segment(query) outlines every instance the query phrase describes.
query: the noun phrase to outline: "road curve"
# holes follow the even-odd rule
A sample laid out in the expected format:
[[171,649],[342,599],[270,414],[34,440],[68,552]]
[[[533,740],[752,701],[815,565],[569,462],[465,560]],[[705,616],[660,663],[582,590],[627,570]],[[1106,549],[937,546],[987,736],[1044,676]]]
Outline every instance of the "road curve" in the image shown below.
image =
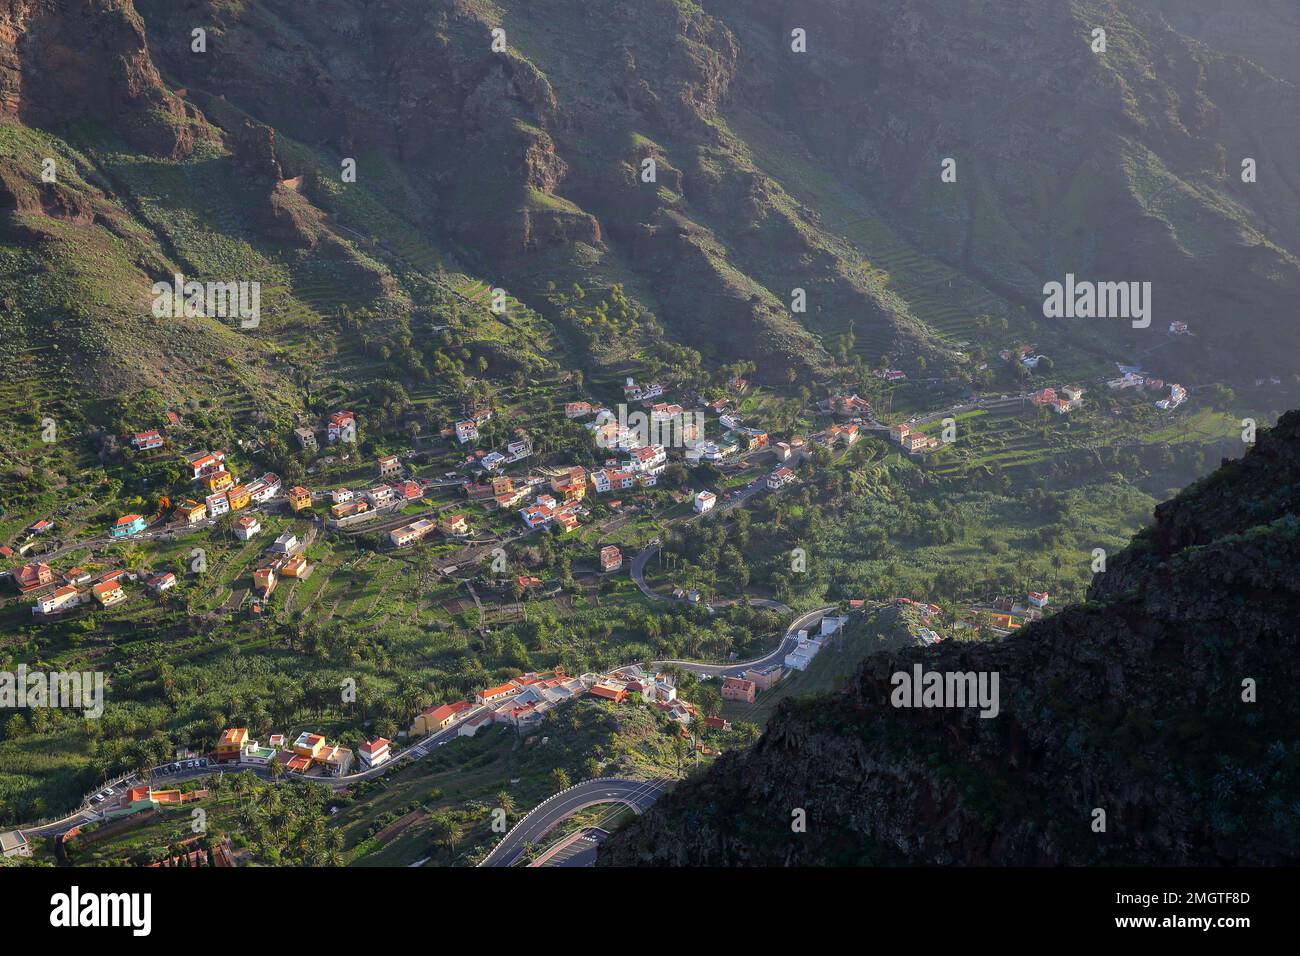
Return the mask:
[[696,675],[722,677],[738,676],[750,668],[760,668],[783,661],[785,656],[797,646],[798,631],[809,626],[824,616],[837,610],[837,606],[832,605],[807,612],[795,618],[788,627],[784,637],[775,649],[762,657],[747,661],[718,664],[706,664],[688,661],[671,660],[653,661],[650,665],[657,669],[673,666]]
[[618,778],[597,778],[571,787],[545,800],[522,818],[504,837],[479,865],[485,867],[509,867],[519,861],[526,845],[539,843],[551,830],[580,810],[603,803],[624,803],[639,814],[649,807],[666,788],[669,782],[664,778],[648,781],[642,781]]

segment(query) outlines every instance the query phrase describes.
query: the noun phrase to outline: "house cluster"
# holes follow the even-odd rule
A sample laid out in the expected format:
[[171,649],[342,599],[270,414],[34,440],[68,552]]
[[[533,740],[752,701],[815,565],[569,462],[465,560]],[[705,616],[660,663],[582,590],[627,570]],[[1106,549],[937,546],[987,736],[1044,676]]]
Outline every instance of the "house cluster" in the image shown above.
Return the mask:
[[804,671],[829,639],[841,629],[848,619],[840,616],[826,615],[821,621],[819,634],[813,635],[806,629],[801,629],[797,635],[795,648],[784,657],[784,667],[794,670]]
[[1163,410],[1172,410],[1183,404],[1189,394],[1183,386],[1173,383],[1167,383],[1161,379],[1143,374],[1140,367],[1119,365],[1120,376],[1107,382],[1108,388],[1115,391],[1131,389],[1141,389],[1149,391],[1160,392],[1169,389],[1169,395],[1155,403],[1157,407]]
[[95,809],[105,819],[118,819],[144,812],[156,811],[165,806],[176,806],[197,801],[207,796],[208,791],[200,790],[185,792],[176,789],[156,790],[146,783],[126,788],[114,799],[109,799],[96,805]]
[[838,418],[850,418],[868,416],[871,411],[871,404],[855,393],[848,396],[839,394],[831,395],[820,403],[819,409]]
[[662,711],[672,720],[685,728],[699,714],[695,706],[679,698],[674,678],[671,674],[649,672],[637,665],[630,665],[602,675],[587,675],[585,679],[591,680],[590,694],[594,697],[616,703],[637,700],[655,707]]
[[334,528],[342,527],[374,518],[379,509],[393,509],[424,497],[426,483],[421,480],[397,478],[387,483],[381,482],[359,493],[347,488],[338,488],[329,492],[330,503],[328,525]]
[[624,461],[608,460],[603,468],[593,471],[590,476],[590,482],[595,492],[604,494],[613,491],[631,490],[637,487],[652,487],[657,484],[659,475],[667,465],[666,451],[662,445],[649,445],[632,449]]
[[254,504],[264,504],[281,494],[281,481],[277,475],[269,472],[247,484],[239,484],[227,465],[224,452],[203,452],[186,457],[192,480],[202,484],[207,493],[203,503],[189,499],[177,508],[177,514],[190,524],[195,524],[208,518],[215,518],[227,513],[242,510]]
[[472,700],[463,700],[426,708],[416,715],[409,729],[412,738],[439,732],[459,722],[458,736],[473,736],[481,727],[499,724],[520,727],[532,726],[539,722],[551,708],[586,694],[588,685],[582,678],[570,677],[560,668],[545,672],[530,672],[479,691]]
[[1162,410],[1172,410],[1177,408],[1187,399],[1187,392],[1185,388],[1178,384],[1171,383],[1169,396],[1156,402],[1156,407]]
[[437,530],[448,537],[461,538],[467,537],[471,532],[466,518],[463,514],[450,512],[442,515],[436,520],[430,517],[423,517],[389,532],[389,541],[395,547],[408,547],[421,541]]
[[913,633],[922,644],[929,646],[942,642],[943,638],[929,625],[937,624],[941,616],[941,610],[937,605],[921,601],[917,601],[904,597],[900,597],[893,600],[898,607],[909,608],[915,612],[918,620],[914,624]]
[[452,428],[444,433],[449,437],[454,434],[458,443],[463,444],[475,442],[480,438],[480,429],[492,419],[493,413],[491,409],[485,408],[476,408],[465,419],[455,422]]
[[890,432],[890,439],[899,444],[904,451],[910,454],[924,453],[936,447],[940,444],[939,440],[933,437],[911,429],[907,424],[898,424],[891,427]]
[[664,394],[664,387],[658,383],[638,384],[631,376],[625,379],[623,391],[625,401],[647,402],[660,397]]
[[537,496],[533,503],[519,511],[521,518],[526,526],[531,529],[558,527],[565,533],[575,530],[579,525],[578,516],[583,510],[579,499],[561,502],[550,494],[542,494]]
[[[339,410],[331,413],[328,417],[324,430],[328,443],[333,444],[340,441],[355,442],[357,425],[355,416],[351,411]],[[295,439],[302,450],[308,452],[316,452],[319,448],[316,429],[300,426],[293,429]]]
[[1028,593],[1024,599],[1000,597],[989,603],[971,605],[965,619],[954,624],[957,629],[979,628],[981,615],[986,615],[989,626],[995,633],[1006,635],[1032,621],[1040,619],[1050,603],[1050,593],[1033,591]]
[[[272,732],[265,746],[253,739],[247,728],[227,728],[221,734],[212,753],[218,763],[236,763],[252,766],[269,766],[272,762],[280,764],[286,772],[302,774],[312,773],[328,776],[346,776],[351,770],[355,756],[350,749],[337,744],[331,745],[323,735],[304,730],[291,744],[285,735]],[[389,741],[379,738],[364,743],[360,749],[361,761],[364,770],[390,760]]]
[[1030,397],[1031,403],[1037,407],[1049,407],[1058,414],[1063,414],[1078,409],[1083,403],[1083,396],[1086,390],[1077,386],[1068,386],[1061,389],[1059,396],[1055,389],[1048,387],[1033,393]]
[[[111,570],[94,575],[77,566],[59,576],[45,563],[35,562],[18,569],[12,576],[21,594],[40,592],[31,610],[35,616],[47,618],[69,611],[84,604],[94,603],[101,607],[112,607],[127,599],[124,584],[138,580],[136,573],[123,570]],[[146,582],[153,593],[160,593],[175,585],[175,577],[169,572],[150,576]]]
[[[314,570],[304,553],[305,543],[293,533],[286,531],[278,536],[265,550],[262,561],[253,572],[253,590],[256,596],[264,600],[270,596],[282,578],[306,580]],[[243,516],[236,522],[235,533],[247,540],[259,533],[263,529],[255,516]]]
[[848,447],[854,444],[861,435],[860,425],[855,422],[833,425],[820,436],[821,443],[832,449],[839,447]]
[[1004,350],[999,353],[1001,360],[1009,362],[1016,362],[1029,369],[1035,369],[1041,360],[1047,356],[1035,353],[1035,346],[1022,344],[1008,350]]

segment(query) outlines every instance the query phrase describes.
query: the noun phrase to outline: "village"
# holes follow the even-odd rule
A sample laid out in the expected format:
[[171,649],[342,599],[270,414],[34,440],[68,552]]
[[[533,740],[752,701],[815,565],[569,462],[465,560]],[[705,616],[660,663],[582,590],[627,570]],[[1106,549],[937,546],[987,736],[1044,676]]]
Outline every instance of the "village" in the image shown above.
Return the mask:
[[[943,446],[943,441],[922,427],[944,413],[935,413],[890,425],[877,420],[870,403],[856,395],[832,391],[816,408],[831,423],[807,436],[774,440],[764,428],[747,425],[731,406],[750,386],[739,377],[728,384],[732,397],[706,401],[692,392],[683,399],[691,408],[664,400],[668,390],[659,383],[640,384],[628,376],[622,387],[623,398],[644,410],[633,414],[581,400],[566,401],[559,411],[567,421],[583,424],[602,463],[596,467],[552,461],[537,465],[528,431],[517,426],[500,448],[480,447],[481,429],[494,419],[494,410],[479,406],[444,428],[440,437],[452,448],[467,450],[455,472],[423,477],[397,453],[375,459],[372,484],[359,487],[311,487],[299,482],[286,488],[274,472],[241,481],[222,450],[195,449],[181,455],[191,486],[156,515],[122,514],[104,532],[108,542],[168,537],[224,525],[236,541],[248,542],[264,533],[266,515],[280,514],[309,520],[309,525],[275,535],[250,574],[248,611],[256,617],[282,581],[306,581],[314,571],[306,548],[320,534],[378,533],[384,547],[409,550],[433,538],[466,546],[504,543],[540,531],[569,534],[591,519],[594,501],[619,511],[621,496],[656,488],[670,463],[695,468],[705,463],[749,470],[768,464],[752,488],[776,492],[794,484],[813,447],[847,451],[865,434],[877,433],[908,455],[918,458]],[[184,567],[84,569],[76,565],[57,572],[49,561],[34,560],[7,571],[18,593],[34,600],[32,614],[49,620],[84,606],[112,607],[128,598],[127,585],[138,584],[158,598],[175,586]],[[328,447],[347,457],[359,438],[358,417],[350,410],[331,412],[318,429],[301,424],[293,429],[293,441],[305,455]],[[1021,398],[1063,416],[1082,407],[1087,388],[1066,386],[1028,391]],[[171,444],[166,433],[181,423],[171,410],[162,426],[126,436],[123,442],[139,455],[167,454]],[[734,494],[703,488],[673,494],[688,501],[695,515],[705,515]],[[1121,366],[1122,377],[1106,382],[1110,389],[1165,389],[1165,382],[1142,375],[1138,366]],[[54,529],[52,520],[38,519],[17,549],[0,545],[0,558],[16,557]],[[618,570],[624,560],[617,547],[601,546],[596,561],[602,575]],[[1174,383],[1158,407],[1172,409],[1186,400],[1186,390]],[[1003,352],[1009,362],[1032,357],[1032,345]],[[435,503],[432,493],[458,492],[464,504]],[[504,529],[498,517],[513,512],[519,520],[514,532]],[[518,578],[523,590],[540,585],[527,575]],[[666,436],[677,443],[672,447],[649,440]],[[883,368],[877,374],[887,379],[894,370]]]

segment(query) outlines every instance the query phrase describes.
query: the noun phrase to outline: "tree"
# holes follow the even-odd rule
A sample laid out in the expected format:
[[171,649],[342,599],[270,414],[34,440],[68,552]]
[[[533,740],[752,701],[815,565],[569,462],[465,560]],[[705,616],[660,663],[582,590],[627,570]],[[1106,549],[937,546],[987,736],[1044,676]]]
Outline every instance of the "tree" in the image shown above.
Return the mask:
[[508,818],[514,814],[515,810],[515,805],[513,799],[509,793],[503,790],[497,794],[497,804],[505,813]]
[[551,778],[553,786],[557,792],[568,789],[571,785],[571,780],[567,771],[561,767],[557,767],[552,771]]
[[442,809],[430,817],[430,830],[434,838],[435,843],[446,847],[454,855],[458,843],[465,833],[463,825],[455,813],[447,809]]

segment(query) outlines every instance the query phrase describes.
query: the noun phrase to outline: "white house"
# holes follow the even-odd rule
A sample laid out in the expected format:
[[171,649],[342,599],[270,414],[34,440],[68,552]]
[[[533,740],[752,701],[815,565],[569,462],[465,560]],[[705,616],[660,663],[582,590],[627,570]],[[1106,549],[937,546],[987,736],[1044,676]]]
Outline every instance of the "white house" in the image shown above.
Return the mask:
[[507,449],[510,461],[518,461],[531,455],[532,451],[531,441],[527,438],[522,438],[508,444]]
[[633,450],[626,465],[629,470],[654,474],[662,471],[666,464],[666,452],[663,445],[652,445]]
[[479,439],[479,433],[478,428],[473,420],[463,420],[455,424],[455,431],[458,442],[465,443]]
[[241,517],[237,520],[233,529],[236,536],[242,540],[246,541],[250,539],[261,531],[261,526],[257,517],[250,515],[246,515]]
[[847,622],[848,618],[839,616],[825,615],[821,621],[821,635],[826,636],[836,632]]
[[693,506],[695,512],[703,514],[711,510],[716,505],[716,495],[712,492],[706,490],[698,493],[695,497]]
[[296,535],[290,532],[285,532],[278,536],[268,550],[288,555],[291,554],[298,549],[300,542]]
[[82,603],[82,597],[75,587],[69,586],[63,586],[50,593],[39,598],[32,610],[33,614],[42,616],[55,614],[72,608]]
[[385,485],[377,485],[366,492],[367,497],[373,506],[377,507],[383,504],[393,501],[397,495],[391,486]]
[[493,451],[484,456],[480,462],[481,467],[487,471],[492,471],[504,464],[507,458],[499,452]]
[[358,749],[359,756],[365,768],[375,767],[388,761],[391,757],[390,748],[390,741],[381,737],[373,741],[364,741]]
[[229,512],[229,501],[225,491],[207,496],[205,500],[208,517],[216,517]]
[[767,478],[766,483],[768,488],[772,490],[780,489],[793,481],[795,477],[794,472],[790,469],[785,467],[781,467],[772,472]]
[[352,500],[354,496],[351,490],[345,488],[341,488],[330,491],[331,500],[333,504],[345,503]]
[[552,508],[539,504],[535,504],[519,512],[524,523],[531,529],[547,525],[554,517],[554,512]]

